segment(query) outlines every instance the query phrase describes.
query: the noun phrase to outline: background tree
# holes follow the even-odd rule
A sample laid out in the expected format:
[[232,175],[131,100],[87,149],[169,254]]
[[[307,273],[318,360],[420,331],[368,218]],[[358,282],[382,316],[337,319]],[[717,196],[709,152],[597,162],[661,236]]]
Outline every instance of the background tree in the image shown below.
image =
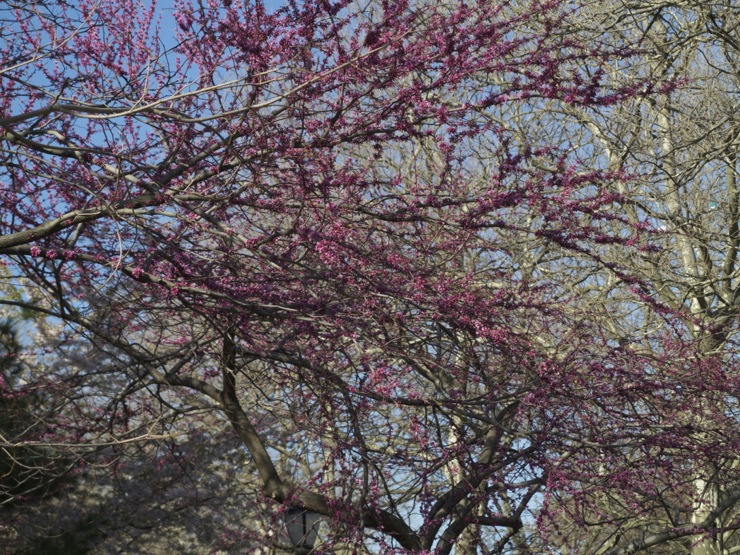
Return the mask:
[[[677,89],[659,98],[639,99],[610,108],[572,106],[556,101],[539,105],[533,117],[520,117],[520,135],[568,144],[582,162],[593,167],[615,168],[627,165],[638,177],[632,185],[616,182],[615,192],[623,196],[612,233],[624,222],[648,221],[659,232],[650,239],[656,249],[626,256],[623,250],[600,250],[603,261],[620,262],[630,274],[639,278],[644,293],[681,318],[669,325],[683,334],[684,342],[695,341],[699,360],[719,359],[728,371],[734,365],[736,350],[736,263],[737,217],[734,197],[736,189],[738,136],[736,91],[738,86],[737,41],[738,10],[730,3],[670,4],[656,1],[636,5],[614,2],[583,10],[580,22],[571,29],[578,37],[605,40],[612,44],[634,45],[643,51],[627,65],[615,63],[608,77],[618,83],[638,75],[669,76],[682,82]],[[658,510],[647,521],[639,520],[633,524],[644,532],[643,539],[634,543],[636,550],[649,538],[657,544],[677,539],[667,531],[706,522],[720,506],[725,509],[717,524],[727,522],[725,532],[697,543],[684,538],[665,547],[670,552],[723,553],[735,546],[734,517],[727,515],[737,479],[734,451],[728,444],[723,460],[693,466],[693,492],[679,496],[669,487],[656,497]],[[653,303],[635,303],[627,289],[634,285],[604,271],[584,272],[579,265],[576,271],[597,277],[582,281],[579,290],[586,293],[593,320],[599,312],[605,329],[614,340],[631,344],[633,349],[656,353],[663,351],[653,340],[655,330],[667,327]],[[724,395],[702,391],[705,407],[702,412],[681,419],[692,425],[713,413],[735,415],[736,394],[731,391]],[[621,501],[609,518],[622,522],[629,520],[631,512]],[[607,540],[603,527],[594,527],[593,547]],[[555,253],[553,268],[563,272],[562,258]],[[616,535],[607,541],[619,545]],[[707,433],[725,434],[720,428]],[[620,233],[631,234],[631,227]]]

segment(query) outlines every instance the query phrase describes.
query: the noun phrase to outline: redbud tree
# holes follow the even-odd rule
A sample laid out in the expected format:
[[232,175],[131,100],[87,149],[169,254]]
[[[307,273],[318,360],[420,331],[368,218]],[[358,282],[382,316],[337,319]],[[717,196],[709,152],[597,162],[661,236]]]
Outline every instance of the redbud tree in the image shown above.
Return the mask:
[[[3,7],[0,64],[0,253],[9,275],[29,293],[0,302],[36,310],[65,325],[62,343],[85,340],[99,352],[94,367],[74,374],[60,367],[44,378],[71,393],[56,442],[136,441],[186,429],[208,444],[209,429],[228,422],[257,475],[260,509],[276,516],[295,506],[324,515],[320,549],[363,548],[384,552],[472,553],[542,552],[561,535],[559,521],[604,530],[598,548],[626,554],[673,540],[715,533],[737,494],[730,492],[702,522],[690,522],[696,471],[728,464],[725,454],[738,447],[737,425],[726,401],[738,385],[729,364],[711,357],[696,358],[681,318],[652,299],[647,282],[631,277],[605,250],[650,252],[651,221],[621,219],[614,207],[631,178],[628,168],[583,166],[576,147],[520,137],[512,121],[553,100],[584,109],[607,107],[672,87],[643,78],[607,88],[604,76],[630,64],[631,50],[579,42],[564,32],[580,8],[561,0],[500,2],[386,1],[291,1],[272,11],[257,1],[179,1],[160,14],[153,3],[50,0],[36,3],[9,2]],[[646,306],[665,325],[647,337],[648,350],[613,339],[579,286],[605,277],[623,282],[627,304]],[[251,540],[284,542],[269,515]]]

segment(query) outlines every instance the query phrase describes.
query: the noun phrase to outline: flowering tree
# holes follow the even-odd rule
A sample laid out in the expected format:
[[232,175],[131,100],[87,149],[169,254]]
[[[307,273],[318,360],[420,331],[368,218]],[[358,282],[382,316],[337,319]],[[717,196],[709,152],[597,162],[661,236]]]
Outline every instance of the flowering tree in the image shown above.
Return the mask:
[[[695,347],[677,325],[647,338],[653,350],[633,349],[615,338],[578,284],[598,285],[600,270],[631,287],[625,303],[643,303],[664,323],[676,322],[676,314],[645,293],[644,284],[602,250],[649,251],[649,219],[630,220],[614,208],[624,197],[614,190],[631,179],[623,167],[582,164],[580,149],[522,137],[516,124],[549,98],[580,109],[609,106],[655,94],[655,80],[638,78],[608,88],[602,83],[610,65],[628,64],[629,50],[578,41],[564,32],[578,11],[568,2],[291,2],[271,13],[259,2],[175,2],[176,47],[163,46],[154,7],[122,2],[9,4],[2,12],[0,250],[12,276],[32,285],[33,295],[1,302],[36,309],[68,325],[62,339],[90,341],[99,357],[74,377],[56,374],[74,395],[73,442],[122,443],[186,431],[192,437],[214,441],[213,420],[228,421],[252,459],[261,491],[260,502],[277,514],[294,505],[326,516],[323,547],[379,546],[386,552],[485,553],[541,551],[564,514],[581,527],[597,521],[613,546],[629,552],[673,538],[713,533],[724,504],[693,525],[643,531],[634,524],[652,513],[663,489],[684,490],[692,503],[691,464],[717,465],[738,439],[731,413],[703,410],[708,374],[713,396],[737,389],[736,377],[716,357],[695,358]],[[251,541],[270,542],[271,535],[260,529]],[[603,499],[620,506],[606,511]]]

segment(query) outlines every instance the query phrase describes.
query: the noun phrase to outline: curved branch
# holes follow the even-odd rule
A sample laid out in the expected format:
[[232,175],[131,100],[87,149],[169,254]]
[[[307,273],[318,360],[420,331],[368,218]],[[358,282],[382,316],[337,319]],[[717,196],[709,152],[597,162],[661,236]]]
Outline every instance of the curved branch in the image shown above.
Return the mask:
[[728,497],[711,512],[707,516],[701,523],[677,527],[658,533],[650,535],[640,540],[634,541],[624,546],[612,548],[604,553],[604,555],[629,555],[634,554],[654,546],[673,540],[684,537],[697,535],[703,532],[709,532],[716,529],[715,520],[726,511],[735,506],[740,500],[740,492],[737,493]]
[[[236,350],[233,334],[228,332],[224,335],[223,358],[223,374],[224,388],[220,398],[227,417],[252,456],[263,484],[263,494],[279,502],[289,501],[295,505],[296,498],[304,508],[328,516],[336,515],[336,509],[331,507],[325,496],[317,493],[305,491],[296,493],[292,487],[283,482],[262,440],[241,406],[236,394]],[[359,517],[365,526],[387,533],[395,539],[405,548],[414,553],[422,550],[421,540],[402,519],[387,511],[376,509],[364,511],[343,506],[343,513]]]

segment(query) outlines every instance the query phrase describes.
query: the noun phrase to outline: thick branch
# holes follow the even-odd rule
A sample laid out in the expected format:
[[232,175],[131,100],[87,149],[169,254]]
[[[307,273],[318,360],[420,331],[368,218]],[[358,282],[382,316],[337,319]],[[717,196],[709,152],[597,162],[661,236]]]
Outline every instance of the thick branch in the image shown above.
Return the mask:
[[81,223],[114,216],[125,210],[134,210],[159,204],[161,202],[152,194],[143,194],[133,198],[113,204],[105,208],[75,210],[30,229],[0,236],[0,250],[27,244],[52,235],[59,231]]
[[660,533],[650,535],[641,540],[635,541],[621,547],[615,547],[605,552],[604,555],[630,555],[669,541],[710,531],[716,528],[716,519],[723,513],[737,504],[740,500],[740,492],[727,498],[721,503],[700,523],[673,528]]
[[[233,337],[228,332],[224,338],[223,357],[223,378],[224,384],[221,400],[226,414],[237,433],[253,457],[262,481],[264,494],[279,502],[290,501],[295,504],[296,497],[304,508],[328,516],[336,515],[336,509],[332,510],[325,496],[312,492],[303,491],[294,497],[293,488],[283,482],[264,445],[257,431],[251,423],[241,406],[236,395],[236,348]],[[343,514],[353,514],[368,527],[380,530],[392,536],[405,548],[413,552],[421,551],[422,547],[419,538],[403,520],[389,512],[376,509],[360,512],[347,506]]]

